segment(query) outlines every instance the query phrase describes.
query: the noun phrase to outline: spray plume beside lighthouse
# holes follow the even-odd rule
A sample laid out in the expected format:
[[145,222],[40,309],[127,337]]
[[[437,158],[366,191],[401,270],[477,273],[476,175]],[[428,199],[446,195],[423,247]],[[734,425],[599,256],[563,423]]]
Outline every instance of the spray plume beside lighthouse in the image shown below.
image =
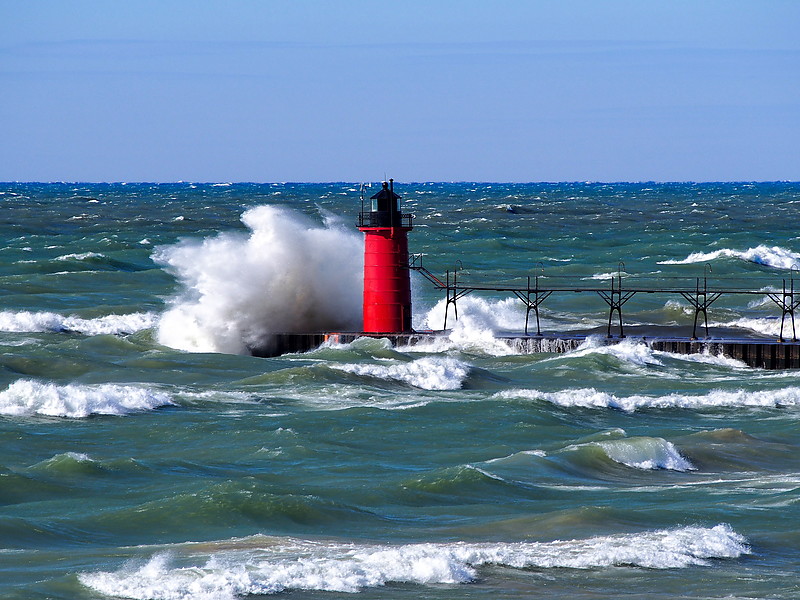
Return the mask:
[[363,201],[358,223],[359,230],[365,233],[363,311],[363,332],[371,334],[378,333],[406,333],[412,331],[411,324],[412,313],[408,245],[407,234],[412,228],[412,215],[401,213],[399,205],[400,196],[393,191],[393,179],[382,183],[382,189],[370,198],[371,203],[369,212],[364,210]]

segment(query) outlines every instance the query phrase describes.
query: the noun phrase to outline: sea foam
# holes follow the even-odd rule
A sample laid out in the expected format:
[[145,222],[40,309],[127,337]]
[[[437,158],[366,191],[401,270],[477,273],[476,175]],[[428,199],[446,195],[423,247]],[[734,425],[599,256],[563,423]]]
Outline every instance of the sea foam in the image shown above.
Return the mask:
[[776,246],[770,247],[762,245],[743,251],[739,251],[726,248],[710,252],[699,252],[693,253],[683,260],[671,260],[661,261],[657,264],[689,264],[706,262],[724,257],[735,258],[753,263],[781,269],[789,269],[800,265],[800,254],[787,249]]
[[[421,584],[460,584],[474,582],[482,565],[495,564],[515,568],[548,569],[552,568],[593,569],[615,566],[631,566],[655,569],[670,569],[709,565],[712,559],[733,559],[750,552],[746,539],[724,524],[713,527],[689,527],[632,534],[614,535],[567,541],[499,543],[427,543],[392,546],[314,542],[288,539],[279,541],[265,538],[263,548],[253,549],[259,538],[241,540],[243,550],[224,550],[211,555],[204,564],[187,565],[168,553],[157,554],[143,565],[130,564],[115,572],[81,573],[78,578],[82,584],[98,592],[112,596],[139,599],[231,599],[248,595],[273,594],[286,590],[314,590],[352,593],[394,582]],[[236,540],[230,540],[225,546],[235,547]]]
[[422,358],[407,362],[400,362],[386,365],[380,364],[333,364],[332,368],[358,375],[398,381],[426,390],[455,390],[461,387],[470,370],[469,365],[454,358],[433,356]]
[[792,407],[800,405],[800,387],[788,387],[783,389],[758,391],[734,390],[714,390],[704,395],[672,394],[660,396],[646,396],[642,395],[620,396],[591,388],[566,389],[554,392],[546,392],[535,390],[508,390],[497,393],[494,397],[501,399],[518,399],[543,400],[562,407],[603,408],[612,408],[629,412],[650,408],[663,409],[678,408],[699,410],[713,408],[735,408],[739,407],[762,408]]
[[84,253],[73,253],[59,256],[55,258],[55,260],[62,261],[68,261],[72,260],[79,261],[96,258],[106,258],[103,254],[92,252],[86,252]]
[[[502,356],[517,353],[509,345],[496,338],[496,331],[520,331],[524,329],[525,313],[522,303],[515,299],[491,300],[475,297],[461,299],[458,304],[459,318],[456,319],[452,307],[447,318],[447,324],[451,327],[446,336],[442,336],[430,343],[416,345],[408,350],[432,352],[443,352],[454,350],[496,356]],[[442,300],[426,313],[422,321],[422,328],[441,329],[444,325],[446,300]]]
[[612,356],[621,362],[641,366],[664,366],[663,358],[668,358],[682,361],[709,364],[732,368],[748,368],[747,363],[722,355],[714,355],[706,351],[692,354],[683,354],[654,350],[643,341],[635,338],[627,338],[618,343],[606,344],[601,336],[589,336],[577,349],[547,360],[569,360],[590,355],[603,355]]
[[658,355],[663,354],[653,350],[644,343],[635,339],[628,338],[613,344],[606,344],[600,336],[590,336],[575,350],[563,355],[570,359],[595,354],[612,356],[623,362],[641,366],[650,365],[663,365]]
[[76,418],[83,418],[93,415],[120,415],[149,410],[174,403],[168,394],[151,388],[138,386],[109,384],[93,385],[81,385],[71,384],[62,386],[30,380],[18,380],[0,393],[0,414],[15,416],[28,416],[37,415]]
[[356,232],[347,230],[328,214],[325,225],[317,225],[299,213],[273,206],[260,206],[247,211],[241,216],[250,233],[229,232],[201,240],[185,240],[175,245],[156,248],[152,258],[175,276],[182,285],[182,291],[162,317],[158,325],[158,339],[162,344],[187,351],[244,354],[252,348],[270,348],[275,333],[339,330],[360,330],[363,281],[363,240]]
[[88,335],[115,334],[128,334],[151,328],[157,323],[158,315],[152,312],[140,313],[133,313],[120,315],[114,314],[101,317],[86,319],[74,316],[65,316],[50,312],[8,311],[0,311],[0,331],[9,332],[73,332]]
[[[460,322],[464,322],[468,325],[480,329],[488,329],[496,331],[505,330],[518,330],[524,327],[525,312],[523,304],[515,298],[510,298],[502,300],[489,300],[478,297],[467,297],[458,301],[459,320],[456,320],[453,308],[449,308],[448,323],[451,327]],[[425,325],[432,329],[441,329],[444,325],[445,312],[448,304],[444,298],[436,304],[425,316]]]
[[[726,323],[713,323],[710,325],[715,326],[719,325],[746,329],[766,335],[777,337],[781,332],[781,318],[757,317],[742,317]],[[783,333],[784,337],[791,338],[793,333],[791,318],[786,318],[783,327]],[[800,330],[800,328],[796,328],[795,331]]]

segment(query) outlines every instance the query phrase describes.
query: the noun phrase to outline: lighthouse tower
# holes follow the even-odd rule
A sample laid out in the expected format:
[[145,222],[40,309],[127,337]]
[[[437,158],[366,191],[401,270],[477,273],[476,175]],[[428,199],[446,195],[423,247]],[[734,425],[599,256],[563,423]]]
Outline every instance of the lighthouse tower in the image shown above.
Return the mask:
[[365,233],[363,313],[363,333],[402,333],[411,331],[411,298],[407,233],[412,229],[411,220],[413,215],[401,213],[399,207],[400,196],[393,192],[393,179],[383,183],[381,191],[371,197],[371,210],[365,211],[363,205],[358,224],[360,231]]

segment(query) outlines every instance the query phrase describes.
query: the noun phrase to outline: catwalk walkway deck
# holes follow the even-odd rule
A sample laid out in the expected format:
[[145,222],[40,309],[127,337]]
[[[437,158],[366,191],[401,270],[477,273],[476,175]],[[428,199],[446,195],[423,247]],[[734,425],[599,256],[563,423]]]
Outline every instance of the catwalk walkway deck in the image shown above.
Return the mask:
[[704,319],[705,335],[709,337],[708,308],[723,296],[760,296],[771,300],[781,312],[781,328],[777,341],[782,342],[784,337],[784,327],[788,316],[791,327],[791,339],[796,342],[795,312],[800,306],[800,292],[794,293],[794,273],[797,268],[793,266],[790,270],[788,279],[783,276],[780,289],[775,285],[778,281],[758,281],[754,278],[717,278],[710,287],[707,266],[702,277],[635,277],[623,272],[623,262],[619,265],[617,274],[608,276],[606,285],[585,285],[586,281],[595,277],[555,276],[534,275],[526,277],[526,285],[515,285],[492,283],[465,283],[459,280],[459,270],[447,271],[445,277],[438,277],[422,265],[422,255],[414,255],[410,258],[409,269],[418,272],[436,288],[446,292],[446,304],[443,329],[447,328],[448,316],[451,305],[456,319],[458,318],[457,301],[466,295],[475,292],[488,292],[512,294],[524,303],[526,310],[524,334],[528,336],[530,312],[534,312],[536,320],[536,335],[541,336],[539,308],[553,293],[586,294],[597,294],[609,307],[607,336],[612,338],[612,324],[615,314],[618,318],[618,334],[624,336],[622,307],[637,294],[679,295],[694,308],[694,323],[691,334],[691,339],[698,338],[698,323],[701,315]]
[[[386,338],[395,346],[408,346],[436,343],[447,336],[448,313],[452,305],[454,317],[458,318],[457,301],[468,293],[483,292],[512,294],[524,303],[526,310],[525,328],[523,332],[497,333],[496,338],[518,353],[543,353],[566,352],[577,349],[590,338],[601,344],[615,344],[625,340],[635,340],[656,350],[682,354],[705,353],[725,356],[739,360],[752,367],[768,369],[800,369],[800,348],[795,327],[795,312],[800,306],[800,292],[794,293],[794,266],[780,283],[748,279],[719,278],[710,287],[706,267],[704,277],[661,277],[648,286],[647,278],[633,277],[623,273],[622,262],[617,272],[602,283],[586,285],[587,278],[539,275],[525,278],[525,285],[496,284],[492,283],[470,284],[459,281],[459,270],[446,273],[445,277],[438,277],[422,266],[421,255],[413,255],[408,268],[418,272],[438,289],[447,292],[443,330],[395,334],[366,334],[370,336]],[[539,308],[546,299],[556,293],[586,293],[599,295],[608,307],[608,328],[580,331],[542,333],[539,318]],[[759,296],[767,298],[780,310],[781,326],[777,337],[767,337],[733,328],[708,327],[708,308],[720,298],[731,295],[748,297]],[[693,326],[623,326],[622,306],[638,294],[655,294],[678,295],[687,301],[694,310]],[[349,343],[365,334],[342,332],[323,333],[289,333],[277,335],[273,347],[252,351],[256,356],[273,356],[287,353],[308,351],[326,342]],[[536,318],[536,334],[529,334],[528,320],[532,311]],[[699,335],[698,324],[702,316],[704,336]],[[616,316],[619,328],[611,328]],[[784,338],[784,324],[788,334]]]

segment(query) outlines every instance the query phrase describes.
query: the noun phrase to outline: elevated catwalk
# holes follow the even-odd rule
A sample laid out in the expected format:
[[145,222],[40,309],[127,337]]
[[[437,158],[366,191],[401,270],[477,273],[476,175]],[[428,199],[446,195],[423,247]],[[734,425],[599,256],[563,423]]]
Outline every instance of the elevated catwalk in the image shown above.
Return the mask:
[[[349,343],[360,337],[387,338],[395,347],[431,344],[446,338],[449,312],[458,319],[458,300],[472,292],[512,295],[524,303],[526,311],[524,332],[506,332],[494,336],[518,353],[555,353],[575,350],[589,338],[606,345],[632,339],[655,350],[682,354],[705,353],[730,357],[755,368],[774,369],[800,368],[800,351],[795,324],[795,311],[800,308],[800,292],[794,292],[794,265],[783,281],[759,282],[751,278],[743,282],[728,278],[709,284],[710,265],[704,268],[703,277],[632,277],[624,271],[624,263],[619,263],[616,273],[605,282],[586,283],[594,277],[545,276],[543,265],[533,277],[527,276],[522,284],[464,282],[460,268],[439,277],[422,265],[423,254],[409,255],[407,233],[411,231],[413,215],[401,212],[399,195],[394,192],[394,182],[390,178],[366,205],[362,184],[358,228],[365,233],[363,317],[363,332],[291,333],[279,334],[269,348],[253,349],[252,354],[265,357],[312,350],[326,342]],[[746,333],[739,329],[708,327],[708,309],[723,296],[743,296],[750,300],[760,296],[769,300],[780,310],[781,326],[777,339]],[[608,323],[604,330],[596,330],[542,333],[539,309],[552,294],[586,294],[599,296],[608,307]],[[679,296],[694,309],[693,327],[669,326],[624,326],[623,306],[635,296],[653,294]],[[412,331],[410,277],[412,271],[417,272],[437,289],[447,294],[442,331]],[[535,318],[536,334],[528,334],[532,313]],[[618,324],[617,335],[612,334],[615,319]],[[698,324],[705,335],[701,337]]]
[[[680,333],[679,328],[656,328],[648,327],[646,331],[637,331],[637,327],[629,327],[630,335],[624,338],[605,336],[598,332],[584,332],[580,333],[529,335],[506,333],[497,334],[496,339],[508,345],[511,350],[523,354],[548,353],[562,353],[575,350],[591,336],[596,343],[608,345],[624,341],[644,344],[655,350],[681,354],[705,353],[736,359],[752,367],[766,369],[800,369],[800,342],[779,342],[772,338],[741,337],[741,330],[710,329],[710,337],[699,339],[674,334]],[[259,356],[276,356],[281,354],[309,351],[325,343],[349,343],[360,337],[386,338],[395,346],[410,346],[432,344],[447,336],[447,331],[422,331],[402,334],[369,334],[344,332],[283,334],[277,335],[277,345],[268,352],[253,352]],[[668,330],[670,334],[658,330]]]

